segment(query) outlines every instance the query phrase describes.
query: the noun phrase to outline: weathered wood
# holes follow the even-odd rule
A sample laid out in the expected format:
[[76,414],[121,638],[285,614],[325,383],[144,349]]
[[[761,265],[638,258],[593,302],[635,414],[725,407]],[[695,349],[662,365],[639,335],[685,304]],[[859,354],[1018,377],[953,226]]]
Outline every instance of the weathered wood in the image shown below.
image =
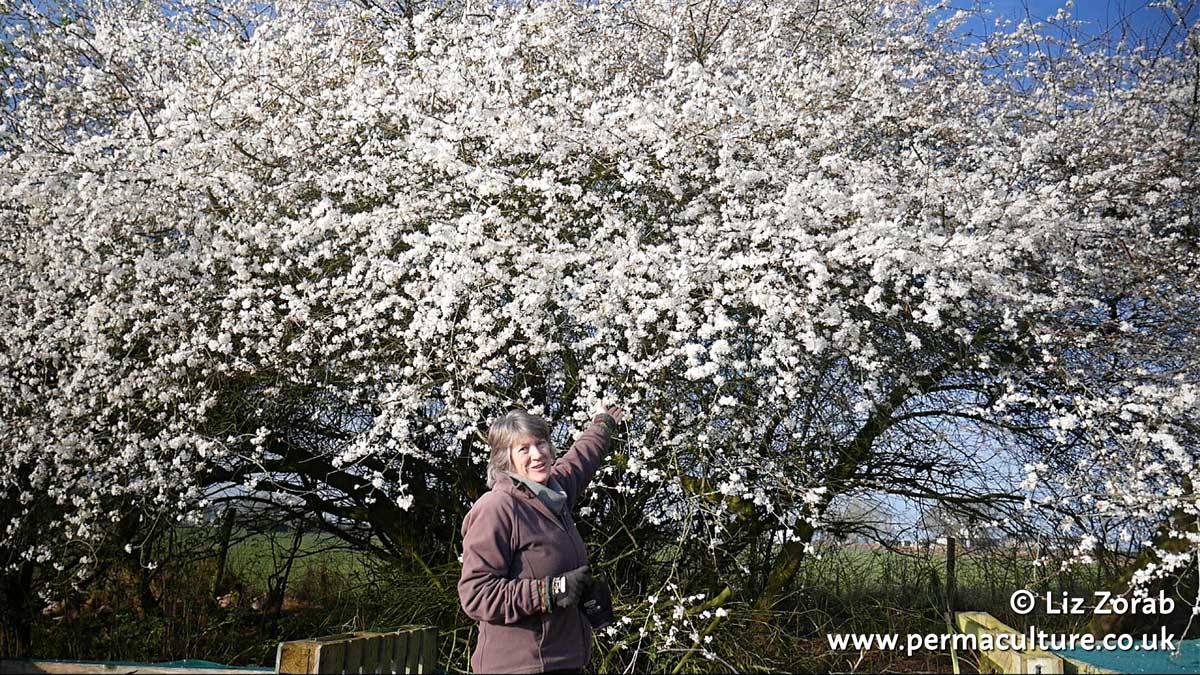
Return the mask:
[[363,652],[361,640],[352,640],[345,643],[345,654],[344,673],[356,675],[362,672]]
[[434,672],[437,666],[438,642],[436,628],[426,628],[422,631],[421,644],[421,657],[418,667],[419,672],[426,675]]
[[323,675],[330,674],[339,674],[344,672],[346,643],[351,637],[346,640],[320,643],[318,646],[317,667],[315,672]]
[[420,628],[413,627],[408,634],[408,642],[407,657],[403,673],[407,675],[415,675],[419,672],[422,649],[422,632]]
[[305,675],[317,672],[316,668],[317,660],[317,641],[290,641],[279,643],[277,648],[276,671],[281,674]]
[[379,633],[362,638],[362,645],[363,652],[362,661],[362,671],[365,673],[377,673],[384,672],[381,666],[381,655],[382,637]]
[[433,673],[437,666],[437,633],[435,628],[424,626],[410,626],[387,632],[365,632],[347,633],[312,639],[280,643],[277,659],[278,673],[332,674],[343,673],[354,675],[372,673]]
[[250,670],[243,668],[232,669],[220,668],[177,667],[148,664],[133,664],[32,660],[0,660],[0,674],[7,675],[59,674],[104,675],[130,675],[134,674],[165,675],[249,675],[274,673],[275,669],[267,668]]
[[394,635],[391,633],[384,633],[378,636],[379,643],[378,648],[378,665],[377,672],[384,673],[391,673],[392,671],[394,644]]
[[1012,671],[1019,673],[1039,673],[1043,675],[1060,675],[1064,674],[1065,659],[1055,654],[1044,654],[1016,652],[1016,664],[1017,670]]
[[407,631],[398,631],[394,633],[394,650],[392,655],[391,672],[396,674],[400,674],[404,673],[406,669],[411,640],[411,632]]
[[[987,673],[1023,673],[1040,672],[1048,675],[1066,673],[1084,673],[1096,675],[1110,674],[1114,672],[1071,658],[1034,648],[1029,648],[1022,652],[1013,650],[980,650],[980,671]],[[960,632],[975,634],[991,633],[995,635],[1003,633],[1017,634],[1017,631],[985,612],[959,612],[955,616],[957,626]]]

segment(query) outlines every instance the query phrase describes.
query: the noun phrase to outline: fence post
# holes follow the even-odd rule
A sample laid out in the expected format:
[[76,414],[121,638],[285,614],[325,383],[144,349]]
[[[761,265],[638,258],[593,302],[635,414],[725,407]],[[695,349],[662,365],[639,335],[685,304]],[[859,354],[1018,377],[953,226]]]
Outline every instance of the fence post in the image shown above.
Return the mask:
[[946,550],[946,569],[945,592],[947,606],[947,610],[952,617],[957,607],[956,594],[956,539],[952,536],[948,536]]

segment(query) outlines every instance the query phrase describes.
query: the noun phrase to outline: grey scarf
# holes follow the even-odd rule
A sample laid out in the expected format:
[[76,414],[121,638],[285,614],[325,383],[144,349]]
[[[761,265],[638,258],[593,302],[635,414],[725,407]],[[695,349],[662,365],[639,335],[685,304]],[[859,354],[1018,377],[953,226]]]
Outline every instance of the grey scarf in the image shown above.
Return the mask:
[[552,476],[549,480],[548,485],[543,485],[511,472],[506,472],[506,474],[529,488],[539,500],[543,502],[555,515],[560,517],[567,504],[567,495],[561,486]]

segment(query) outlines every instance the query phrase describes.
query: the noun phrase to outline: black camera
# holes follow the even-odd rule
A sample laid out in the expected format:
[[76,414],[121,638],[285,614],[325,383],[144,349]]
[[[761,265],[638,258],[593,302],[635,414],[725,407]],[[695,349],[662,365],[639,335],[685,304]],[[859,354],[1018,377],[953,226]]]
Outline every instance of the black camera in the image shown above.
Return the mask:
[[594,576],[591,584],[583,591],[580,605],[593,630],[602,628],[614,622],[615,618],[612,605],[611,588],[602,577]]

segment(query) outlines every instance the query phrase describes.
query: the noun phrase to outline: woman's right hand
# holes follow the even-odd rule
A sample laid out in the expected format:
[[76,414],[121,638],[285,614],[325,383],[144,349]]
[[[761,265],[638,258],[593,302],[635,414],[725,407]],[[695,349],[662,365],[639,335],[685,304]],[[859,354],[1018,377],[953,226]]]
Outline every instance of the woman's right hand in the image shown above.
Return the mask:
[[585,565],[549,579],[549,584],[551,591],[551,602],[555,608],[565,609],[578,604],[581,596],[592,581],[588,566]]

